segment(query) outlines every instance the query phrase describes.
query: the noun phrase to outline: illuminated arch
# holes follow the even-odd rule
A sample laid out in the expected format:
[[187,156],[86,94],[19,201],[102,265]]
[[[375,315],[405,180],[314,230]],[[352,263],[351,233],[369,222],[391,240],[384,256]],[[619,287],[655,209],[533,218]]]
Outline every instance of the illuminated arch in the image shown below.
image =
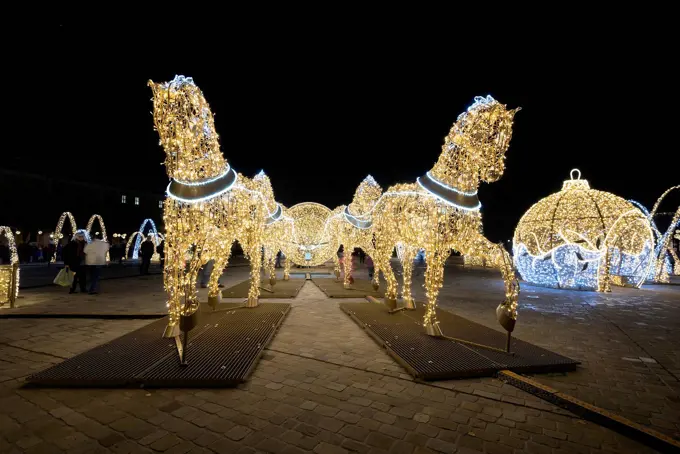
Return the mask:
[[[59,242],[63,236],[61,232],[62,232],[64,222],[67,216],[69,218],[71,226],[71,234],[75,234],[77,230],[77,225],[74,216],[69,212],[63,212],[60,217],[54,232],[54,236],[55,246],[59,243]],[[56,262],[57,248],[56,246],[55,251],[51,260],[52,263]]]
[[[18,296],[19,290],[19,259],[13,233],[9,227],[5,226],[0,226],[0,236],[4,233],[7,238],[8,244],[10,251],[10,264],[6,264],[0,265],[0,304],[10,303],[10,307],[13,307],[13,303]],[[16,274],[13,273],[16,266]]]
[[[151,227],[151,232],[149,232],[153,237],[155,245],[157,246],[160,244],[160,240],[165,238],[157,231],[156,226],[153,220],[147,217],[142,223],[138,231],[133,233],[128,242],[126,249],[126,253],[125,257],[127,258],[128,251],[133,237],[136,237],[135,246],[134,246],[132,258],[137,260],[139,257],[139,252],[141,245],[142,240],[145,236],[145,229],[149,223]],[[158,260],[159,258],[158,254],[155,251],[151,260]]]
[[102,231],[102,237],[104,241],[108,241],[107,239],[107,235],[105,225],[102,216],[98,214],[93,214],[90,218],[87,225],[86,229],[90,235],[91,236],[92,236],[91,229],[92,231],[93,224],[96,218],[99,222],[99,224]]

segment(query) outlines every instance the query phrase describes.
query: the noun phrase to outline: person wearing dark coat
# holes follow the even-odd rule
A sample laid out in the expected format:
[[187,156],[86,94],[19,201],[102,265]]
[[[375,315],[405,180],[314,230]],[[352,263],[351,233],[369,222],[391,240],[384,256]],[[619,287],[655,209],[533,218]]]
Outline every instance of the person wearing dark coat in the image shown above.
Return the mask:
[[164,270],[165,254],[164,248],[165,246],[165,242],[163,239],[157,247],[156,246],[156,251],[159,255],[161,270]]
[[141,244],[141,259],[142,261],[140,271],[141,275],[149,275],[149,268],[151,259],[155,250],[155,248],[150,236]]
[[69,291],[69,294],[76,293],[76,287],[79,283],[81,293],[86,293],[85,255],[84,250],[86,244],[84,232],[78,231],[72,240],[63,248],[62,253],[65,267],[75,274],[72,285]]

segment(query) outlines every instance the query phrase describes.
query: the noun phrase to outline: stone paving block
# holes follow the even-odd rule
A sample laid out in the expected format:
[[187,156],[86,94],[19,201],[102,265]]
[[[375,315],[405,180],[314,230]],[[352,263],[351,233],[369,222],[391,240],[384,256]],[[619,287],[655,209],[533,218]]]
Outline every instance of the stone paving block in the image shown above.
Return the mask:
[[452,453],[456,452],[456,445],[452,443],[437,439],[429,439],[427,442],[425,447],[435,452],[448,453]]
[[393,437],[376,432],[370,432],[368,436],[365,441],[366,444],[375,447],[386,450],[389,450],[396,440]]
[[321,442],[314,448],[314,452],[318,454],[348,454],[348,451],[346,449],[323,442]]

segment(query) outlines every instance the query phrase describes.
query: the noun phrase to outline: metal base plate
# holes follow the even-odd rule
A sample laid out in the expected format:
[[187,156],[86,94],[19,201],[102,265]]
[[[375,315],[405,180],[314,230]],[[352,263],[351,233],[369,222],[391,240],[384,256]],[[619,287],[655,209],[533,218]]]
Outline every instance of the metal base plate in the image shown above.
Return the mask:
[[344,288],[343,281],[337,281],[333,278],[317,278],[312,275],[312,280],[329,298],[364,298],[367,296],[372,296],[378,298],[384,297],[385,289],[384,283],[382,282],[377,292],[373,289],[371,281],[362,279],[356,279],[349,289]]
[[[295,298],[304,284],[305,280],[292,280],[284,281],[283,279],[277,280],[274,286],[270,286],[269,279],[260,281],[260,299],[273,298]],[[246,280],[236,285],[222,291],[223,298],[247,298],[250,287],[250,280]]]
[[[510,370],[523,373],[556,372],[574,370],[578,362],[513,337],[510,354],[427,335],[422,325],[424,305],[419,304],[415,311],[401,311],[390,315],[386,306],[367,303],[341,303],[340,308],[346,313],[393,356],[413,377],[424,380],[440,380],[469,377],[492,376],[501,370]],[[507,337],[506,333],[494,330],[443,310],[439,309],[437,315],[444,335],[504,350]]]
[[54,387],[230,387],[245,382],[256,365],[263,350],[271,341],[290,308],[291,304],[261,303],[257,308],[234,309],[238,304],[220,304],[216,312],[202,311],[196,328],[190,332],[186,367],[181,367],[174,339],[161,337],[167,324],[167,318],[157,321],[121,337],[65,361],[27,378],[27,384]]

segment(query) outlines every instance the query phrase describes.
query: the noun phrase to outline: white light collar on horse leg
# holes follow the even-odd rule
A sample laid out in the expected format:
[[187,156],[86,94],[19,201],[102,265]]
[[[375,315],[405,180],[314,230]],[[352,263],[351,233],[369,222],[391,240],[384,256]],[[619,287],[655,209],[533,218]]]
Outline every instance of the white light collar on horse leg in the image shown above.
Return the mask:
[[166,191],[169,197],[182,202],[189,203],[197,203],[209,200],[222,194],[230,190],[237,180],[237,173],[228,165],[224,172],[217,177],[195,182],[185,182],[173,179],[168,186]]
[[465,192],[444,184],[437,180],[428,172],[426,175],[417,179],[419,185],[428,192],[440,199],[458,208],[474,211],[479,210],[481,206],[476,192]]

